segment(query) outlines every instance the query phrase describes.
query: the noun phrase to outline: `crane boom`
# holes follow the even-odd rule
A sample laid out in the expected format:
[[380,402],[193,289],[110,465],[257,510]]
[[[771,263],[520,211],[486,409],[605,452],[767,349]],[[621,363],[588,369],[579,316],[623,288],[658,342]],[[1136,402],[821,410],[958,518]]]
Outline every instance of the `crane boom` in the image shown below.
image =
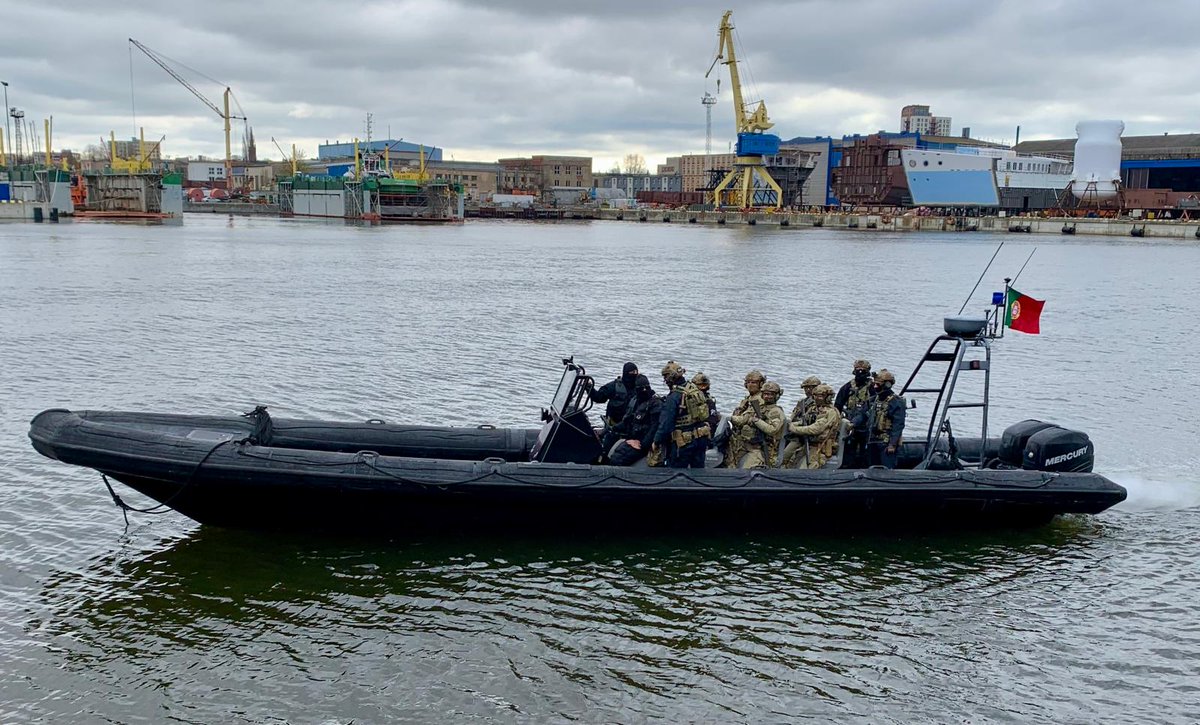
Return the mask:
[[219,116],[224,118],[225,114],[220,108],[201,93],[189,82],[178,73],[163,59],[157,53],[133,38],[129,38],[129,42],[135,46],[173,78],[187,89],[203,103]]
[[244,116],[232,116],[229,111],[230,88],[226,87],[223,94],[224,111],[205,96],[168,64],[165,59],[149,48],[133,38],[128,38],[129,42],[140,50],[173,78],[187,89],[211,110],[224,120],[225,145],[225,181],[227,190],[232,188],[231,128],[230,122],[232,118],[246,120]]
[[718,29],[718,47],[717,54],[706,75],[706,79],[718,62],[728,66],[733,96],[736,129],[740,133],[756,133],[766,131],[774,125],[768,118],[765,101],[760,100],[757,107],[752,113],[748,113],[743,97],[739,71],[737,65],[731,18],[732,11],[725,11]]

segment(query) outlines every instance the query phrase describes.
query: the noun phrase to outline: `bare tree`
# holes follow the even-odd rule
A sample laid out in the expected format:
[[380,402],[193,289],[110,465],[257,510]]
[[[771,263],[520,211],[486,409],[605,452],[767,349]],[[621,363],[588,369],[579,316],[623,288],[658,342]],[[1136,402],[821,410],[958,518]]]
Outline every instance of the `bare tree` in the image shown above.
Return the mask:
[[624,159],[625,173],[630,174],[646,174],[647,172],[645,160],[643,156],[635,153],[625,155]]

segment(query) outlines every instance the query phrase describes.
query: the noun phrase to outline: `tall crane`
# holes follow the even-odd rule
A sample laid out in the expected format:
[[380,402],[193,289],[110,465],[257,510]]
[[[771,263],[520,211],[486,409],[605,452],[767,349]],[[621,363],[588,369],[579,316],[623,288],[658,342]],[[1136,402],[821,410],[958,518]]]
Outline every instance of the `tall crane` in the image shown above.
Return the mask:
[[741,208],[768,206],[779,208],[782,204],[782,189],[767,171],[763,156],[778,154],[781,139],[776,135],[764,133],[773,126],[768,116],[765,101],[759,100],[754,110],[749,110],[743,98],[741,82],[735,52],[731,11],[725,11],[718,29],[718,44],[717,53],[705,77],[710,75],[718,62],[728,66],[730,77],[737,134],[736,161],[733,168],[713,190],[713,203],[715,207],[734,206]]
[[133,38],[128,38],[129,42],[136,47],[188,90],[224,121],[225,145],[225,177],[227,190],[232,188],[231,128],[231,119],[247,120],[245,116],[230,116],[230,102],[231,90],[227,85],[223,94],[224,106],[223,110],[205,96],[183,77],[160,55]]

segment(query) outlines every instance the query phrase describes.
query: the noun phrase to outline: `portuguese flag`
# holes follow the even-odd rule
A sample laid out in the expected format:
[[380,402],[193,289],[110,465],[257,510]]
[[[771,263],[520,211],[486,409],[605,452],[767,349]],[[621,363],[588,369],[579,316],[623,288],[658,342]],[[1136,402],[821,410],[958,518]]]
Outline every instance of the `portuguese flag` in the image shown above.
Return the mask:
[[1008,288],[1004,324],[1011,329],[1030,334],[1040,334],[1040,316],[1045,302],[1025,295],[1012,288]]

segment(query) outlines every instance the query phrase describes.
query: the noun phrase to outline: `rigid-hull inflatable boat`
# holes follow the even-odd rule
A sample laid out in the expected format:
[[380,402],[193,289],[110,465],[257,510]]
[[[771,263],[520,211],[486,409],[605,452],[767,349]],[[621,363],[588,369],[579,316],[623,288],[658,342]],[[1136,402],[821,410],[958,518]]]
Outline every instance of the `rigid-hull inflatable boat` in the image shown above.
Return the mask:
[[[242,416],[223,417],[50,409],[33,419],[29,435],[35,448],[48,457],[98,471],[199,522],[230,527],[471,530],[498,528],[529,533],[548,529],[645,525],[655,528],[770,525],[803,530],[815,524],[1037,523],[1062,513],[1095,514],[1121,502],[1126,490],[1092,471],[1094,447],[1087,435],[1033,419],[1009,426],[999,438],[987,436],[987,407],[993,331],[984,320],[946,319],[946,332],[935,340],[899,394],[933,400],[927,428],[911,421],[897,469],[842,469],[836,457],[822,470],[708,468],[683,470],[659,467],[598,465],[601,445],[589,418],[591,378],[573,359],[564,360],[563,377],[539,429],[460,428],[274,419],[262,407]],[[983,422],[979,437],[954,437],[949,420],[963,408],[977,408]],[[955,401],[960,374],[976,371],[983,376],[982,401]]]

